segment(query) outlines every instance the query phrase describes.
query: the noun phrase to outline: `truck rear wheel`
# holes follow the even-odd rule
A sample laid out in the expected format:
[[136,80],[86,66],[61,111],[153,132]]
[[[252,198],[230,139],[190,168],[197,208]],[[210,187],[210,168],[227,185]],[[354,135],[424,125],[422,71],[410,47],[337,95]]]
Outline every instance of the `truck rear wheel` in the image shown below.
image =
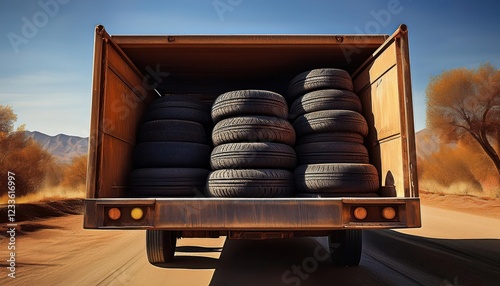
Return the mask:
[[172,262],[174,258],[176,243],[177,239],[176,232],[171,231],[155,230],[146,230],[146,247],[148,260],[151,264],[156,265],[158,264]]
[[328,236],[328,241],[330,249],[330,254],[332,261],[335,265],[340,267],[347,266],[358,266],[361,258],[362,250],[362,230],[356,230],[351,229],[347,230],[339,230],[335,231]]

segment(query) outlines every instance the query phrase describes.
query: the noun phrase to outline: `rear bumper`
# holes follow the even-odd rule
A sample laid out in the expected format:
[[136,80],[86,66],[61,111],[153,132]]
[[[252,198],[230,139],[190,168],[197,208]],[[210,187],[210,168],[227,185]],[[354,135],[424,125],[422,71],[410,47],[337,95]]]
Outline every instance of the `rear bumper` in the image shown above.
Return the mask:
[[[420,198],[282,198],[278,199],[234,198],[153,198],[149,199],[123,198],[106,198],[104,199],[86,199],[84,213],[84,227],[88,229],[157,229],[181,231],[185,230],[216,231],[316,231],[342,229],[371,229],[420,227]],[[397,215],[392,219],[385,219],[381,214],[384,207],[391,207],[395,209]],[[359,220],[354,217],[353,210],[358,207],[363,207],[368,211],[365,219]],[[108,213],[111,208],[119,208],[121,214],[119,219],[113,220],[109,218]],[[141,219],[133,219],[130,214],[133,208],[141,208],[143,215]]]

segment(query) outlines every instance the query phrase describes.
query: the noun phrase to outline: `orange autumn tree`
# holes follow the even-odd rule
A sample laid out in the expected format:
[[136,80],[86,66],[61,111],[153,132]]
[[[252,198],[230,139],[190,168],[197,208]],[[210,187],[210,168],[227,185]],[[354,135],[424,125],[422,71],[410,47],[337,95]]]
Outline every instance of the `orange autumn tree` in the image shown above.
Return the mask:
[[84,155],[73,158],[71,164],[67,166],[64,170],[64,178],[61,184],[64,186],[76,188],[78,187],[85,186],[86,181],[87,161],[87,155]]
[[[52,156],[39,145],[35,140],[26,137],[22,126],[14,131],[14,124],[18,118],[10,106],[6,106],[0,105],[0,182],[7,182],[7,175],[9,171],[15,174],[16,196],[21,196],[35,192],[47,184],[55,184],[58,179],[55,173],[59,169]],[[7,188],[2,188],[0,192],[0,196],[7,194]]]
[[450,70],[432,78],[426,90],[427,98],[427,127],[436,132],[443,138],[451,142],[455,142],[463,139],[475,141],[493,163],[500,176],[500,164],[499,149],[495,150],[494,145],[499,144],[500,130],[500,71],[489,64],[484,64],[473,70],[462,68]]

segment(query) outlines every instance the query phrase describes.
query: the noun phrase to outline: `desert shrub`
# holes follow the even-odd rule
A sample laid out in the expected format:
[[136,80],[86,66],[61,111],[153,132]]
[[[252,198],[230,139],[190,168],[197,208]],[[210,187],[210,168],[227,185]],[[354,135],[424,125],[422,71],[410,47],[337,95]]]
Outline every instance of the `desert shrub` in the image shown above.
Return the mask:
[[464,194],[480,196],[497,197],[500,189],[500,182],[498,178],[495,166],[482,150],[475,141],[471,141],[462,140],[452,145],[443,142],[440,144],[439,151],[427,156],[418,156],[418,174],[421,188],[427,191],[446,194]]
[[62,186],[75,188],[84,186],[86,182],[87,160],[87,155],[84,155],[73,158],[71,164],[65,167],[63,173],[63,179],[61,183]]
[[[52,156],[46,151],[34,140],[26,137],[22,127],[15,131],[13,130],[14,122],[18,119],[10,106],[0,106],[0,181],[2,185],[6,184],[8,172],[15,173],[16,193],[17,197],[32,193],[43,187],[48,183],[57,183],[58,179],[58,167]],[[7,194],[7,188],[1,188],[0,193],[0,197]]]

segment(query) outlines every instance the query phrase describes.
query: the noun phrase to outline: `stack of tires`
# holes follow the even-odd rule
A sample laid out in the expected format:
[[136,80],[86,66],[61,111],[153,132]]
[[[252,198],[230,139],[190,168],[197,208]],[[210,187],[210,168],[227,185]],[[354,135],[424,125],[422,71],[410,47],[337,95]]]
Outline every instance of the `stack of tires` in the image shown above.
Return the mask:
[[203,189],[209,172],[208,165],[211,148],[208,135],[212,127],[209,106],[192,96],[176,95],[162,97],[154,101],[148,108],[144,116],[143,123],[138,127],[137,140],[133,155],[134,169],[131,175],[131,192],[133,196],[150,196],[157,197],[180,196],[198,196],[203,195]]
[[287,120],[288,108],[286,101],[281,95],[273,92],[261,90],[241,90],[224,93],[213,102],[211,113],[212,119],[216,124],[211,135],[214,148],[211,154],[210,163],[213,171],[208,177],[206,189],[209,196],[214,197],[259,197],[284,197],[291,196],[294,191],[294,179],[292,171],[296,165],[296,156],[293,147],[295,140],[295,133],[293,127]]
[[367,122],[361,113],[362,107],[360,99],[353,91],[353,85],[351,77],[346,71],[338,69],[316,69],[299,74],[290,82],[288,96],[291,103],[290,116],[297,135],[297,144],[295,148],[297,154],[298,166],[295,170],[295,184],[298,192],[306,196],[337,196],[376,193],[379,187],[378,173],[375,167],[369,164],[369,157],[367,149],[363,144],[364,140],[368,133]]

